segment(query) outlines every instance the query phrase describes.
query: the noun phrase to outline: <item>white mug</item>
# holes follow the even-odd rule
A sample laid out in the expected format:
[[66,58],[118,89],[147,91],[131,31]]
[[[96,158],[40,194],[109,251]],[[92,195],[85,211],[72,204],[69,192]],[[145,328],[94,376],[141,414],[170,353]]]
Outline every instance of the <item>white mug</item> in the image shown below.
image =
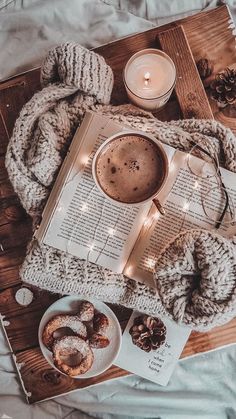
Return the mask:
[[[156,206],[159,211],[164,215],[164,211],[160,203],[157,198],[158,193],[162,190],[163,187],[166,182],[169,172],[169,162],[165,151],[161,143],[153,136],[142,131],[124,130],[110,137],[99,147],[94,156],[92,164],[92,172],[93,178],[99,190],[104,194],[106,198],[118,204],[123,205],[140,205],[152,200]],[[155,143],[158,147],[162,155],[163,163],[164,161],[165,172],[163,180],[159,188],[154,193],[144,200],[134,203],[124,202],[115,199],[108,195],[101,185],[98,178],[97,173],[97,162],[100,156],[106,149],[109,144],[113,141],[120,137],[132,136],[140,136],[147,139],[147,140]]]

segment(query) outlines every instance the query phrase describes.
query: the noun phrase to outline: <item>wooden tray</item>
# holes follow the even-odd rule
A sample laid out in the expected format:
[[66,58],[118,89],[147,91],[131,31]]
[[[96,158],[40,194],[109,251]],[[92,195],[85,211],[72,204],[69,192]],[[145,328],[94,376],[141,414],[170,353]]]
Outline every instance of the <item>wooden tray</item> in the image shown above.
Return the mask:
[[[2,248],[0,255],[0,311],[4,318],[6,335],[16,360],[22,385],[29,403],[37,402],[110,379],[127,375],[126,371],[114,366],[98,377],[90,379],[75,380],[55,372],[43,357],[38,346],[37,331],[40,319],[47,307],[59,297],[48,292],[34,290],[35,300],[26,308],[17,305],[14,297],[16,292],[21,287],[18,271],[25,255],[26,245],[32,236],[31,223],[21,206],[8,179],[4,163],[6,148],[16,119],[22,107],[40,87],[39,80],[39,68],[20,75],[0,84],[0,241]],[[234,110],[220,112],[213,102],[209,103],[194,62],[201,58],[209,58],[214,62],[214,74],[235,62],[235,39],[233,35],[233,22],[225,5],[216,9],[198,14],[194,16],[120,40],[98,48],[94,50],[102,55],[113,69],[115,77],[115,85],[112,97],[113,104],[126,103],[127,99],[122,80],[122,70],[129,57],[140,49],[160,46],[174,59],[177,69],[177,83],[174,95],[165,107],[156,114],[159,119],[166,121],[183,117],[216,118],[236,131]],[[236,319],[222,327],[218,327],[207,333],[192,333],[182,353],[182,358],[207,351],[236,342]],[[112,306],[124,328],[132,311],[122,307]]]

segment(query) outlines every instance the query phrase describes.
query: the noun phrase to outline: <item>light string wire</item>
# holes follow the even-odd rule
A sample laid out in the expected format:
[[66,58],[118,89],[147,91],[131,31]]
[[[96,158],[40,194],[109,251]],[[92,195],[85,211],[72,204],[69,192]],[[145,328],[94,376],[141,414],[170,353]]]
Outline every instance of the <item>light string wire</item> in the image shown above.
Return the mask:
[[[69,254],[69,248],[72,242],[73,235],[82,217],[89,207],[89,203],[91,204],[90,198],[93,193],[94,189],[96,189],[96,184],[94,183],[92,187],[89,191],[87,195],[86,199],[83,203],[81,208],[80,215],[77,219],[75,224],[73,225],[68,242],[66,244],[66,250]],[[88,266],[90,255],[95,245],[97,230],[101,219],[102,219],[105,203],[105,197],[103,197],[102,209],[101,209],[99,218],[97,222],[95,227],[91,245],[89,245],[89,250],[86,257],[85,264],[85,274],[88,279]],[[111,236],[115,235],[117,225],[121,216],[125,217],[126,213],[129,208],[125,207],[123,214],[119,213],[113,227],[109,228],[107,236],[103,246],[98,253],[95,263],[97,263],[101,255],[104,251]],[[83,172],[91,157],[95,155],[97,149],[94,149],[88,156],[81,170]],[[110,122],[110,120],[106,121],[104,126],[101,127],[101,133],[105,131]],[[97,202],[96,198],[93,202],[98,209]],[[131,216],[133,212],[133,208],[131,214]],[[106,139],[108,137],[105,135]]]
[[[214,187],[215,188],[210,187],[206,194],[207,197],[209,192],[215,189],[224,191],[225,200],[225,204],[223,210],[221,214],[217,220],[212,220],[215,224],[215,229],[219,229],[220,225],[233,225],[235,222],[235,210],[232,198],[226,188],[221,175],[220,168],[219,160],[217,152],[212,145],[209,140],[205,135],[201,135],[201,140],[205,141],[205,146],[211,150],[211,153],[193,140],[191,135],[182,130],[180,127],[175,127],[176,129],[183,138],[185,138],[192,147],[187,154],[187,165],[190,172],[196,177],[194,185],[189,197],[188,198],[188,202],[185,198],[185,204],[186,208],[183,207],[184,214],[179,230],[179,234],[182,230],[186,219],[187,212],[193,196],[196,190],[199,189],[199,176],[201,179],[205,177],[204,176],[197,174],[190,168],[189,158],[191,155],[195,156],[194,151],[197,150],[201,152],[206,156],[210,157],[210,161],[214,167],[214,174],[205,176],[208,179],[214,177],[218,186]],[[152,225],[153,220],[159,218],[160,214],[158,212],[158,217],[152,216],[144,222],[144,227],[146,223],[147,232],[149,231]],[[223,221],[228,208],[231,216],[231,221],[226,222],[225,220],[223,224]],[[207,218],[211,219],[207,213],[204,203],[204,199],[201,193],[201,197],[203,210]],[[151,272],[154,272],[155,266],[155,262],[151,268]],[[167,144],[171,146],[169,139],[167,137]],[[204,161],[202,169],[208,162]]]
[[[91,197],[95,189],[97,188],[95,182],[87,194],[86,198],[83,202],[80,212],[80,214],[73,226],[72,230],[71,230],[69,239],[66,244],[66,252],[70,254],[69,249],[72,243],[73,235],[79,224],[82,218],[89,208],[89,205],[95,205],[98,210],[97,199],[92,199],[91,203]],[[102,248],[98,252],[98,254],[94,263],[97,263],[105,249],[111,236],[115,235],[117,225],[121,217],[124,218],[129,208],[125,207],[123,213],[118,213],[117,219],[113,225],[113,227],[109,227],[107,235]],[[100,215],[95,226],[93,236],[91,240],[91,244],[89,246],[88,244],[89,250],[86,257],[86,266],[90,262],[89,259],[92,251],[94,250],[97,232],[100,222],[103,216],[104,210],[105,208],[106,198],[102,196],[103,199],[101,207],[101,210],[98,211]],[[131,208],[131,216],[133,212],[133,208]],[[89,159],[93,153],[91,153],[88,158]]]
[[[112,227],[108,229],[108,233],[105,241],[103,246],[98,253],[95,263],[97,263],[101,255],[104,251],[107,245],[109,238],[115,234],[115,230],[118,223],[119,218],[120,214],[119,213],[117,219],[115,223]],[[103,197],[103,199],[102,208],[100,212],[100,216],[98,221],[95,227],[94,233],[92,241],[92,245],[90,246],[89,251],[86,258],[86,266],[88,265],[89,261],[90,254],[93,249],[96,238],[97,230],[101,219],[102,219],[104,208],[105,201],[105,197]],[[108,126],[110,122],[108,119],[105,123],[105,125],[101,128],[101,132],[104,132],[105,130]],[[96,199],[95,201],[95,205],[97,205]],[[94,155],[96,153],[96,149],[95,151]],[[88,203],[88,198],[87,197],[87,201]],[[94,187],[96,186],[94,183]],[[125,213],[124,211],[124,215],[125,217]],[[106,136],[105,136],[106,138],[108,137]],[[85,204],[86,206],[87,204],[87,203]]]
[[197,181],[195,181],[195,182],[196,187],[193,187],[191,192],[188,198],[188,202],[185,198],[185,203],[182,210],[183,210],[184,215],[183,215],[179,229],[179,234],[182,230],[186,219],[187,212],[190,206],[190,204],[192,200],[193,195],[198,188],[198,184],[196,184]]
[[[67,243],[66,244],[66,252],[69,253],[69,248],[72,243],[72,241],[73,235],[82,217],[86,211],[87,207],[87,203],[96,185],[95,186],[95,182],[90,189],[88,193],[86,199],[87,197],[86,202],[82,202],[84,203],[82,204],[79,216],[77,219],[75,224],[73,224],[73,227],[70,233],[70,236]],[[74,177],[78,175],[80,172],[84,172],[85,166],[86,168],[87,163],[85,163],[84,162],[83,166],[80,171],[75,174],[72,179],[73,182]],[[89,160],[95,152],[93,151],[88,155],[87,160],[88,163]]]
[[[224,192],[226,200],[223,210],[219,218],[215,224],[215,228],[218,229],[222,223],[227,210],[229,207],[231,216],[233,215],[229,195],[224,183],[221,175],[219,162],[217,153],[215,151],[211,143],[203,136],[207,146],[212,150],[213,157],[210,152],[194,141],[189,133],[187,133],[178,127],[175,127],[186,139],[192,147],[187,154],[187,164],[189,169],[197,178],[202,177],[193,172],[189,163],[189,157],[193,154],[194,150],[197,150],[209,157],[215,168],[215,174],[206,177],[215,177],[218,184]],[[125,207],[123,214],[118,214],[117,218],[112,228],[108,228],[108,233],[103,245],[100,249],[96,258],[95,263],[97,263],[105,249],[111,236],[113,236],[116,230],[117,225],[121,216],[125,217],[128,208]],[[86,200],[83,204],[84,208],[73,227],[68,244],[68,248],[71,243],[73,234],[79,223],[84,212],[86,212],[90,198],[97,184],[94,184],[87,195]],[[100,216],[95,227],[91,245],[87,254],[86,261],[86,271],[89,261],[90,255],[94,248],[94,243],[96,240],[96,236],[100,221],[102,218],[105,206],[105,198],[104,196]],[[159,212],[157,218],[155,213],[154,215],[144,221],[144,227],[146,225],[149,231],[154,220],[159,218]],[[193,188],[186,204],[188,209],[194,193],[198,187],[197,180]],[[181,223],[180,230],[182,230],[186,217],[187,211],[184,211],[184,216]],[[209,219],[209,216],[206,212],[203,204],[203,209],[206,215]],[[94,200],[95,205],[97,206],[96,200]],[[91,153],[88,158],[89,159],[93,153]],[[167,143],[170,145],[169,138]],[[131,215],[132,215],[133,209],[132,207]],[[228,223],[232,225],[232,221]],[[205,161],[204,165],[208,163]],[[213,191],[213,188],[209,189]]]
[[[218,219],[214,220],[215,224],[215,229],[219,229],[222,224],[227,211],[229,208],[231,219],[228,223],[224,221],[224,225],[229,224],[233,224],[234,212],[231,207],[232,203],[232,200],[223,181],[220,169],[219,161],[218,156],[215,152],[211,144],[205,138],[203,139],[207,142],[207,146],[212,149],[213,155],[207,150],[200,145],[196,143],[191,139],[190,144],[192,145],[192,149],[190,151],[187,155],[187,163],[188,167],[192,174],[201,178],[205,177],[202,175],[198,175],[194,172],[190,166],[190,162],[189,159],[194,150],[198,150],[202,153],[209,157],[214,167],[215,171],[212,175],[207,174],[206,178],[210,178],[215,177],[218,186],[209,188],[208,192],[205,194],[205,198],[202,198],[202,205],[205,215],[210,218],[206,211],[205,204],[206,198],[213,189],[215,190],[219,187],[221,191],[223,191],[225,199],[225,203],[222,211]],[[192,199],[193,194],[195,187],[190,195]],[[206,161],[203,166],[207,164]]]
[[[195,182],[193,187],[187,200],[186,195],[185,195],[183,208],[182,209],[184,214],[180,225],[178,233],[181,233],[182,230],[185,222],[187,213],[189,209],[190,205],[192,201],[192,198],[194,194],[200,187],[198,180],[204,176],[200,175],[198,174],[200,173],[195,173],[193,169],[191,168],[190,163],[190,157],[195,154],[193,154],[194,151],[199,149],[198,144],[193,141],[189,135],[188,141],[193,144],[186,156],[186,160],[187,166],[189,170],[195,177]],[[212,177],[216,177],[216,173],[211,174],[213,175],[207,175],[206,178]],[[208,162],[204,161],[202,166],[202,170],[204,167],[207,163]],[[214,150],[211,144],[209,142],[210,149],[211,147],[214,154]],[[207,213],[205,215],[208,217]],[[204,139],[206,141],[205,136]],[[217,180],[218,182],[218,178],[216,178]]]
[[[216,179],[219,186],[224,193],[226,201],[222,212],[218,220],[211,220],[215,222],[215,229],[219,229],[219,228],[223,223],[224,218],[228,208],[230,212],[231,217],[231,221],[227,222],[224,222],[224,225],[233,225],[235,222],[235,210],[232,199],[224,183],[221,175],[220,168],[219,160],[217,152],[214,148],[209,139],[203,134],[200,135],[200,140],[204,142],[206,147],[210,149],[213,155],[199,144],[193,140],[192,135],[184,130],[178,126],[174,126],[175,131],[179,133],[179,136],[192,146],[190,150],[187,154],[188,158],[196,150],[201,151],[204,155],[209,157],[215,168],[216,173],[213,175]],[[204,203],[204,199],[202,199],[203,210],[206,216],[211,219],[207,213],[205,207]],[[172,145],[168,137],[164,139],[168,145],[172,146]],[[190,172],[196,176],[201,177],[199,174],[194,173],[190,167],[189,168]],[[188,202],[188,207],[191,202],[193,192],[191,195],[190,202]],[[213,188],[209,188],[209,192],[213,190]],[[185,210],[184,221],[186,217],[186,212]],[[211,175],[207,178],[212,177]],[[195,133],[196,135],[199,133]],[[183,226],[183,222],[181,225]]]
[[[102,249],[101,249],[96,258],[95,263],[98,263],[98,261],[100,257],[104,251],[108,243],[109,239],[113,236],[115,236],[117,226],[119,221],[121,217],[125,217],[128,210],[128,208],[126,207],[121,215],[120,213],[119,213],[115,222],[112,228],[109,228],[107,236]],[[131,208],[131,214],[130,214],[132,217],[133,209],[134,208]],[[95,229],[94,242],[95,240],[96,234],[96,230]]]

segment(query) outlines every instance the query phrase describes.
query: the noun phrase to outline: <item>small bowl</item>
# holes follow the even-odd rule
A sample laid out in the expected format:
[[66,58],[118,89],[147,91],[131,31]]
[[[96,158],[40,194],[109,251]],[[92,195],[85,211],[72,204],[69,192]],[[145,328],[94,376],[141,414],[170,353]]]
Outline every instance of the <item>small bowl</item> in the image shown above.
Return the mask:
[[84,374],[71,377],[76,379],[89,378],[97,376],[109,368],[114,362],[120,350],[122,335],[120,325],[117,318],[112,310],[104,303],[98,300],[92,299],[88,299],[84,296],[66,296],[53,303],[46,311],[41,319],[38,332],[38,336],[40,348],[47,362],[56,370],[62,374],[69,376],[61,371],[54,365],[52,352],[48,350],[42,341],[42,334],[45,326],[51,318],[59,314],[70,314],[74,315],[78,310],[80,301],[85,300],[90,302],[94,305],[95,309],[105,314],[109,320],[109,326],[106,335],[109,339],[110,343],[106,348],[100,349],[92,349],[94,356],[94,361],[92,367]]

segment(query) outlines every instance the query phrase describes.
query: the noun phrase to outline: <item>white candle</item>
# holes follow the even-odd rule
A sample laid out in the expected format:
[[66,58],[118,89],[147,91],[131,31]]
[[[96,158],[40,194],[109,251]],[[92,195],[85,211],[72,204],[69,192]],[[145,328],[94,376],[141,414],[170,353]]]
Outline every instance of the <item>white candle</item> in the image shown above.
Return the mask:
[[127,93],[129,98],[133,103],[142,108],[150,110],[156,110],[165,104],[168,100],[172,92],[175,85],[176,75],[176,70],[173,62],[168,55],[162,51],[154,49],[147,49],[138,52],[131,57],[125,66],[124,75],[124,81]]

